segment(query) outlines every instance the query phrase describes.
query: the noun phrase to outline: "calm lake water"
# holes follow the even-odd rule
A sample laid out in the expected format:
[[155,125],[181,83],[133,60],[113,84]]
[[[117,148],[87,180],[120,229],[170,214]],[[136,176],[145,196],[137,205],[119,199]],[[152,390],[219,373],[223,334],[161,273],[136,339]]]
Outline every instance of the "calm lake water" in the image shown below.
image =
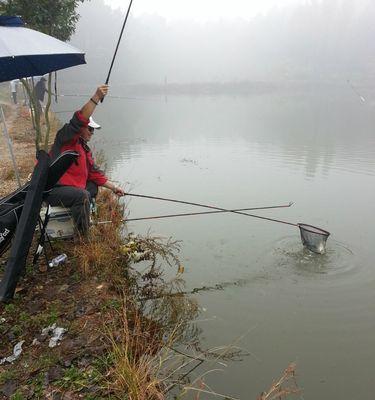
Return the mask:
[[[367,102],[362,102],[349,87],[319,88],[312,86],[296,93],[287,92],[245,97],[144,97],[136,99],[107,98],[97,111],[96,118],[104,127],[93,140],[96,149],[105,150],[110,175],[136,193],[168,197],[232,208],[275,205],[296,202],[291,208],[258,212],[259,215],[315,225],[331,232],[325,256],[313,254],[302,248],[298,228],[233,214],[221,214],[129,223],[129,230],[139,234],[147,232],[182,240],[182,255],[187,289],[223,284],[223,289],[204,292],[195,295],[202,310],[198,324],[202,332],[200,339],[203,347],[236,344],[251,354],[206,377],[206,381],[215,391],[242,399],[255,399],[290,362],[297,362],[298,383],[303,392],[301,399],[375,399],[374,367],[375,353],[375,223],[375,93],[363,93]],[[130,217],[135,217],[202,210],[187,206],[135,198],[127,198]],[[82,102],[82,98],[61,98],[57,110],[72,110]],[[60,113],[64,120],[70,114]]]

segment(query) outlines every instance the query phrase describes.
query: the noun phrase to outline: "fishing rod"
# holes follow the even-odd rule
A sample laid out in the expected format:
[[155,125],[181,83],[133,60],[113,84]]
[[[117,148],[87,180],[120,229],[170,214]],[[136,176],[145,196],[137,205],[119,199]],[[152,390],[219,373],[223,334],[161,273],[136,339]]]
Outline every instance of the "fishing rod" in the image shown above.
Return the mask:
[[[151,99],[147,98],[136,97],[126,96],[110,95],[106,95],[106,98],[121,99],[132,100],[151,101]],[[83,98],[90,97],[90,95],[88,94],[59,94],[58,97],[78,97]]]
[[128,196],[151,199],[171,202],[196,206],[207,208],[220,211],[227,212],[231,212],[236,214],[248,216],[256,218],[263,219],[275,222],[277,222],[298,227],[300,225],[293,223],[289,222],[271,218],[259,216],[242,212],[242,211],[231,210],[223,208],[205,204],[191,202],[173,199],[139,194],[130,193],[126,193],[127,197]]
[[202,204],[167,198],[145,195],[130,193],[126,193],[129,196],[152,199],[197,206],[221,211],[230,212],[237,214],[260,219],[292,226],[297,227],[300,232],[302,244],[310,250],[319,254],[325,254],[326,242],[330,234],[331,233],[318,227],[303,223],[292,223],[287,221],[251,214],[240,211],[229,210],[210,205]]
[[126,222],[135,221],[146,220],[166,218],[177,217],[202,215],[213,214],[231,212],[236,212],[256,210],[261,210],[281,208],[288,208],[290,207],[295,203],[291,202],[287,203],[289,204],[283,205],[271,206],[261,207],[243,208],[239,209],[221,210],[212,211],[198,212],[187,213],[171,214],[145,217],[126,219]]
[[105,82],[106,86],[109,82],[110,77],[111,73],[114,63],[117,53],[122,37],[127,20],[129,15],[133,0],[130,0],[129,6],[126,14],[125,18],[120,34],[116,47],[111,63],[110,68]]
[[[272,206],[258,207],[244,208],[238,209],[209,211],[199,212],[172,214],[154,216],[135,218],[125,219],[120,222],[125,222],[145,220],[157,219],[177,217],[202,215],[232,212],[248,211],[255,210],[262,210],[280,208],[287,208],[291,207],[294,203],[292,202],[287,203],[289,204]],[[97,224],[106,224],[111,223],[114,221],[98,221]]]

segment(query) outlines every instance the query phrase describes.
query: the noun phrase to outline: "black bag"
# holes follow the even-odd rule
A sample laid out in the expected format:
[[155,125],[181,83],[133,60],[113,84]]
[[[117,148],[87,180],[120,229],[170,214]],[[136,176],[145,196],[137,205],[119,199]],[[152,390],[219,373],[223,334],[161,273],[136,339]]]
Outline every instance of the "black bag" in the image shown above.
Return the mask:
[[[25,199],[30,186],[30,182],[29,182],[0,200],[0,258],[9,247],[11,241],[14,236],[22,211]],[[50,165],[46,184],[43,190],[43,197],[46,196],[51,189],[58,181],[63,174],[78,157],[78,153],[71,151],[66,151],[58,156]]]
[[63,153],[51,163],[49,155],[40,150],[37,156],[38,162],[34,169],[31,181],[21,188],[0,200],[0,226],[3,240],[0,244],[0,256],[4,253],[12,238],[14,236],[9,256],[2,279],[0,282],[0,302],[8,302],[13,298],[18,280],[21,273],[25,268],[26,260],[39,216],[41,206],[43,199],[57,182],[69,167],[78,157],[78,153],[70,151]]
[[22,210],[24,202],[22,201],[15,204],[11,204],[7,203],[0,205],[0,258],[8,248],[15,233]]

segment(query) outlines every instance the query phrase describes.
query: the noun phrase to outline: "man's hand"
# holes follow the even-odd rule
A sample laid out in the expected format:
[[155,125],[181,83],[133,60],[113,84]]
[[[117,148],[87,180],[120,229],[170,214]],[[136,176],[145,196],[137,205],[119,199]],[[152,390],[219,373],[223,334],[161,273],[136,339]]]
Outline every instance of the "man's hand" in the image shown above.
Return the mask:
[[113,183],[108,180],[107,181],[103,186],[109,189],[115,194],[120,197],[125,195],[125,192],[121,187],[117,186]]
[[100,86],[96,89],[95,95],[94,93],[93,98],[93,99],[98,102],[100,102],[107,94],[109,90],[109,86],[104,84]]
[[121,188],[117,186],[116,185],[113,189],[113,193],[120,197],[125,196],[125,191]]
[[109,87],[108,85],[102,85],[97,88],[95,93],[84,106],[80,110],[83,117],[87,120],[89,119],[89,118],[93,113],[96,107],[108,93]]

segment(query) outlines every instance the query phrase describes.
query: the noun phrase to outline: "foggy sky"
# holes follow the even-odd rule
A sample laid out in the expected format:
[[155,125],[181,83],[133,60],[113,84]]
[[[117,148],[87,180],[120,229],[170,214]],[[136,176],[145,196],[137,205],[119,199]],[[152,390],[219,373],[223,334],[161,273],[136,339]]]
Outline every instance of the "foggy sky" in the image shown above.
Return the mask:
[[[202,21],[223,18],[234,18],[239,17],[247,19],[255,16],[259,14],[264,14],[274,8],[282,8],[289,7],[293,5],[305,3],[307,0],[232,0],[230,1],[218,0],[138,0],[133,2],[132,11],[133,15],[138,16],[145,13],[156,14],[169,19],[194,19]],[[105,0],[105,3],[114,8],[120,8],[125,11],[128,7],[129,1],[119,0]]]
[[[277,2],[285,6],[276,8],[271,7],[266,14],[249,18],[224,18],[219,20],[197,21],[188,18],[182,21],[151,14],[131,13],[113,70],[112,79],[120,85],[148,83],[159,84],[170,83],[259,81],[284,83],[297,81],[326,82],[368,81],[374,79],[375,63],[375,2],[370,0],[295,0],[292,5],[285,1]],[[107,73],[124,17],[123,13],[106,5],[103,0],[90,0],[79,7],[81,17],[71,43],[86,52],[88,65],[67,73],[69,80],[83,82],[102,82]],[[251,4],[254,11],[261,3],[257,1],[243,2],[238,1],[236,6]],[[148,0],[135,0],[134,7],[146,6]],[[199,4],[212,4],[207,0],[200,0]],[[275,3],[269,0],[268,6]]]

